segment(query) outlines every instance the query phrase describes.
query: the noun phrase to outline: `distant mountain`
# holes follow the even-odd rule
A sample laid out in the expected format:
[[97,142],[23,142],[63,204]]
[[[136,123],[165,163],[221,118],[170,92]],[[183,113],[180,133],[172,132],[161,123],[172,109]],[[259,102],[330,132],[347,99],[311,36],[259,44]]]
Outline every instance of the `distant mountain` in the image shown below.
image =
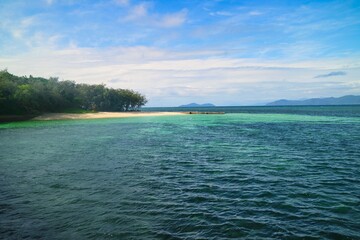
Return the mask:
[[189,103],[191,104],[181,105],[178,107],[190,107],[188,108],[195,107],[214,107],[216,106],[210,103],[201,104],[193,103]]
[[349,95],[337,98],[332,97],[326,98],[314,98],[303,100],[289,100],[283,99],[268,103],[267,106],[279,106],[300,105],[355,105],[359,104],[360,106],[360,96]]

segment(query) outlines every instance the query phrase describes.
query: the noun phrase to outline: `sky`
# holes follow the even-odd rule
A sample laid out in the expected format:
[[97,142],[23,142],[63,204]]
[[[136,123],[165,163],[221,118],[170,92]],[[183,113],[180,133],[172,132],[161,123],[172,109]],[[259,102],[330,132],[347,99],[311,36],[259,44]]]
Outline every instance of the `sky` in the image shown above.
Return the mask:
[[211,103],[221,106],[234,105],[258,105],[280,99],[303,99],[317,97],[339,97],[345,95],[360,95],[360,0],[323,1],[271,0],[155,0],[151,1],[125,0],[0,0],[0,70],[5,69],[16,75],[24,76],[57,77],[61,80],[72,80],[78,83],[103,84],[112,88],[130,88],[145,94],[149,101],[147,106],[176,106],[192,102]]

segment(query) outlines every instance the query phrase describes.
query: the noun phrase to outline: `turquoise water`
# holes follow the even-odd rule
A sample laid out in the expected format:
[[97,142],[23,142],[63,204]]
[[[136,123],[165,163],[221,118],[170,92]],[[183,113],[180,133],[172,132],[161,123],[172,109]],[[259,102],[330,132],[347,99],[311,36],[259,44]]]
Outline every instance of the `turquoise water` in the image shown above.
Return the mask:
[[308,113],[303,109],[287,107],[279,110],[233,108],[230,112],[239,112],[222,115],[187,115],[120,119],[78,120],[38,122],[33,121],[0,125],[0,238],[9,239],[29,238],[52,239],[303,239],[360,239],[360,106],[347,107],[311,108]]
[[239,107],[233,106],[204,107],[196,108],[189,108],[171,107],[173,108],[165,107],[153,107],[143,108],[143,111],[177,111],[175,112],[182,111],[186,112],[189,111],[198,111],[202,112],[207,111],[211,112],[213,111],[231,113],[253,113],[260,114],[258,113],[275,114],[298,114],[303,115],[326,116],[337,116],[356,117],[360,117],[360,105],[352,105],[332,106],[326,105],[324,106],[254,106],[250,107],[244,106]]

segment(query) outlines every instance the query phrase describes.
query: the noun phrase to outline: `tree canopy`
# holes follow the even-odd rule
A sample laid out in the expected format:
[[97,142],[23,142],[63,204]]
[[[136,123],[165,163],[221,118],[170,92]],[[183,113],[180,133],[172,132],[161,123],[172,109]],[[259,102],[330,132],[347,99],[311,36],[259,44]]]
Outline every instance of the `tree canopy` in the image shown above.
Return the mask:
[[146,104],[147,100],[145,96],[135,91],[127,89],[115,89],[106,87],[104,84],[93,85],[85,84],[77,84],[73,81],[61,81],[57,78],[52,77],[48,79],[39,77],[27,76],[20,77],[10,74],[6,69],[0,72],[0,114],[33,114],[47,112],[61,112],[67,109],[80,109],[98,111],[133,111],[137,110],[142,106]]

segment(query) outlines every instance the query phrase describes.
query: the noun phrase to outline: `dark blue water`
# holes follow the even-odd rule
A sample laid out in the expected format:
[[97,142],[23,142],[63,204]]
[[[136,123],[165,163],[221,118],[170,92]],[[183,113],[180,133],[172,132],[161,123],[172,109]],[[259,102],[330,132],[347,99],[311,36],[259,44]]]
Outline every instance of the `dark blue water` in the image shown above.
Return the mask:
[[9,239],[234,239],[360,239],[360,129],[359,106],[338,110],[327,108],[326,113],[321,109],[312,108],[309,113],[291,114],[262,112],[215,115],[192,115],[119,119],[80,120],[14,123],[0,125],[0,238]]

